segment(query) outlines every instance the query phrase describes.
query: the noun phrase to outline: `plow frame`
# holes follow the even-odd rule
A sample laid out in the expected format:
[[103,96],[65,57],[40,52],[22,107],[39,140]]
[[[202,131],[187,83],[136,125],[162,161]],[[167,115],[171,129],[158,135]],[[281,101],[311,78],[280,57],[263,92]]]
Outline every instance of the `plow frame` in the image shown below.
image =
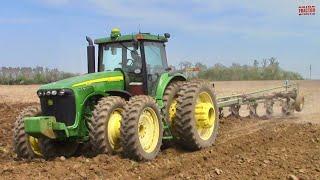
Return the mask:
[[232,116],[240,117],[239,110],[242,105],[248,105],[248,109],[250,110],[250,117],[259,117],[256,113],[256,109],[259,104],[264,103],[266,110],[266,116],[271,116],[273,112],[273,105],[276,101],[280,101],[282,108],[282,112],[289,114],[294,111],[294,107],[297,98],[299,94],[299,84],[285,80],[283,85],[265,89],[263,89],[247,93],[230,95],[231,96],[222,96],[217,98],[217,101],[219,109],[219,116],[224,118],[223,108],[228,108]]

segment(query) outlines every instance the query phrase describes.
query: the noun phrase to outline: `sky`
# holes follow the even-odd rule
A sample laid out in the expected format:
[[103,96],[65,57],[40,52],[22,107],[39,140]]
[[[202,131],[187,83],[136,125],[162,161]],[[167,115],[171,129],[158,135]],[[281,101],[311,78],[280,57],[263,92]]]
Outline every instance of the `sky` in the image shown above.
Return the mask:
[[[86,46],[85,35],[94,38],[108,37],[113,27],[119,27],[122,33],[148,32],[156,34],[170,33],[171,37],[166,47],[169,64],[177,65],[181,61],[201,62],[209,66],[218,63],[229,65],[233,63],[252,64],[254,59],[260,60],[271,57],[276,57],[284,69],[299,72],[305,77],[309,77],[309,66],[312,65],[312,79],[320,79],[320,0],[262,0],[258,1],[246,0],[226,0],[222,1],[202,0],[191,0],[187,1],[175,0],[45,0],[12,0],[1,2],[0,13],[0,66],[43,66],[51,68],[57,68],[64,71],[82,73],[86,71]],[[298,5],[316,5],[316,16],[298,16]]]

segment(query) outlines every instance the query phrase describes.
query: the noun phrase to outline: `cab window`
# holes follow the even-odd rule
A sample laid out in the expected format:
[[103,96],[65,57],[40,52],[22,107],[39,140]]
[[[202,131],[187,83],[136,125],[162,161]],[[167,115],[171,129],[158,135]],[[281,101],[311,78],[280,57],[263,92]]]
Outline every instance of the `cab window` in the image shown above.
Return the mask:
[[145,42],[144,45],[145,55],[146,61],[146,65],[148,74],[159,74],[163,72],[164,72],[167,67],[167,61],[165,51],[165,47],[163,43],[151,42]]
[[136,49],[134,48],[132,43],[128,42],[124,43],[117,43],[107,44],[103,46],[102,53],[102,66],[101,71],[113,71],[117,68],[122,68],[125,72],[129,73],[133,73],[134,71],[139,70],[141,71],[142,67],[142,62],[140,52],[140,48]]

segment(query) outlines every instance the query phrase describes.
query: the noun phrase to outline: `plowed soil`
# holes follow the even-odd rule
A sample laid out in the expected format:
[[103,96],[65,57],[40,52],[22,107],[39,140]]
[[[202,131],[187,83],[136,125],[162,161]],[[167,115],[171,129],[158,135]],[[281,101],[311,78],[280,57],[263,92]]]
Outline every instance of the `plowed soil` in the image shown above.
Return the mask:
[[[95,157],[87,157],[82,155],[66,159],[62,156],[48,162],[42,159],[26,160],[18,160],[12,150],[12,131],[15,118],[22,109],[33,104],[38,104],[35,94],[37,86],[10,86],[0,86],[0,179],[293,179],[297,178],[304,179],[320,179],[320,108],[318,104],[320,97],[320,81],[301,81],[300,85],[306,99],[304,111],[285,118],[279,114],[275,114],[274,118],[268,120],[241,118],[225,118],[220,121],[219,135],[214,146],[197,152],[188,152],[177,146],[163,150],[157,158],[150,162],[137,162],[122,158],[120,155],[99,155]],[[217,94],[228,94],[245,92],[261,88],[273,86],[280,83],[279,81],[270,81],[256,82],[216,82]]]

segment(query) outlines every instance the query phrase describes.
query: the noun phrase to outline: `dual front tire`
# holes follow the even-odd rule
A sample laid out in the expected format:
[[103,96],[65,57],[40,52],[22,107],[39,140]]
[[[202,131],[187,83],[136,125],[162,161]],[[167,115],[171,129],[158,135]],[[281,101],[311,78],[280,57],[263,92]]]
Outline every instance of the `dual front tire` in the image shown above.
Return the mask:
[[161,116],[160,111],[157,104],[153,98],[148,96],[135,96],[128,102],[126,110],[124,114],[124,118],[121,124],[121,137],[123,149],[123,155],[129,158],[140,161],[145,160],[151,160],[156,157],[160,150],[162,140],[163,130],[162,120]]
[[125,100],[120,97],[114,96],[109,96],[101,99],[97,105],[93,113],[92,125],[93,127],[89,133],[92,138],[92,143],[97,153],[110,154],[116,153],[122,150],[123,156],[140,161],[145,160],[150,160],[156,157],[160,149],[163,131],[162,120],[160,110],[154,99],[148,96],[138,96],[132,97],[126,104]]
[[29,135],[25,132],[24,125],[24,118],[28,117],[32,117],[41,115],[41,109],[39,105],[35,105],[24,109],[19,115],[15,121],[14,130],[13,146],[18,158],[32,159],[38,157],[44,157],[45,159],[49,159],[58,156],[64,156],[68,157],[73,155],[77,150],[79,144],[74,141],[67,141],[69,142],[61,141],[56,141],[46,138],[36,138]]
[[98,153],[113,154],[119,151],[121,147],[120,144],[120,128],[123,117],[124,108],[126,103],[124,99],[120,97],[116,96],[108,96],[110,97],[105,97],[100,100],[96,106],[94,112],[93,111],[92,124],[93,128],[89,130],[89,135],[92,139],[91,140],[94,147],[93,149]]
[[39,106],[32,106],[23,110],[19,115],[16,120],[14,125],[13,146],[14,150],[17,155],[18,158],[22,158],[31,159],[37,157],[42,156],[42,153],[39,144],[39,139],[38,139],[27,134],[24,129],[24,118],[27,117],[31,117],[36,116],[41,114],[41,111]]

